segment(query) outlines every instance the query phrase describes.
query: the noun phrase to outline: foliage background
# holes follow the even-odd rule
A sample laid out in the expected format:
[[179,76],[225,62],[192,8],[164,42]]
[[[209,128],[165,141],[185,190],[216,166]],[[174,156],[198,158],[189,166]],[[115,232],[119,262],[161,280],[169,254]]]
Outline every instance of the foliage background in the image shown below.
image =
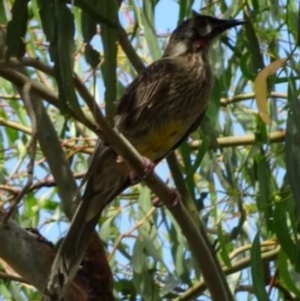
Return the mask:
[[[207,116],[209,120],[178,149],[176,156],[180,164],[180,172],[196,205],[219,259],[228,275],[227,280],[238,301],[256,297],[259,300],[295,300],[300,297],[299,224],[300,207],[299,166],[300,162],[299,141],[299,37],[298,1],[175,1],[177,15],[169,16],[167,7],[172,0],[126,1],[78,1],[66,4],[62,1],[53,1],[58,6],[55,14],[51,9],[51,1],[3,1],[0,10],[2,51],[0,97],[0,182],[2,210],[7,210],[22,191],[23,197],[13,218],[20,226],[37,228],[45,237],[55,242],[65,234],[72,204],[61,201],[70,189],[69,173],[61,173],[59,180],[51,166],[60,166],[60,151],[64,152],[71,170],[78,184],[88,168],[88,159],[92,152],[96,139],[89,112],[84,98],[73,84],[72,69],[96,99],[110,122],[114,116],[115,102],[142,67],[159,58],[170,34],[169,30],[162,31],[155,26],[156,15],[164,9],[165,18],[178,22],[192,15],[191,8],[202,13],[229,18],[243,18],[249,21],[247,26],[231,30],[216,43],[210,56],[215,76],[215,86]],[[152,192],[143,185],[137,185],[116,199],[99,222],[99,233],[107,248],[108,257],[114,276],[114,292],[118,298],[126,300],[147,300],[172,299],[181,296],[181,300],[209,299],[199,271],[179,227],[165,208],[153,209],[151,202]],[[45,127],[46,144],[37,144],[35,154],[32,150],[36,142],[31,136],[34,123],[15,80],[7,76],[6,69],[20,70],[13,66],[4,66],[3,35],[8,24],[6,57],[28,58],[27,71],[31,80],[38,82],[48,95],[43,102],[60,142],[56,145]],[[258,73],[276,59],[288,57],[288,63],[274,75],[268,78],[268,103],[273,125],[265,125],[258,116],[254,92],[254,81]],[[9,280],[12,272],[5,262],[1,260],[0,295],[3,300],[33,300],[40,295],[34,288]],[[176,184],[176,174],[171,175],[167,162],[162,162],[156,170],[170,187]],[[42,62],[55,68],[52,73],[43,72],[33,61]],[[28,182],[27,164],[34,159],[33,183]],[[117,12],[123,29],[113,30]],[[80,108],[86,113],[86,118],[82,118]],[[95,16],[102,24],[95,23]]]

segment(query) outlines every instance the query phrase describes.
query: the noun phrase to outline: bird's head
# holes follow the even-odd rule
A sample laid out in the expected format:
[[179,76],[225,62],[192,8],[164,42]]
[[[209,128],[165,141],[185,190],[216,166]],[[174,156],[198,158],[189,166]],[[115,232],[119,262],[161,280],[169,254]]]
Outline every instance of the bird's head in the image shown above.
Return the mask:
[[195,14],[195,16],[182,22],[173,32],[171,35],[170,40],[164,54],[165,57],[186,55],[184,54],[199,52],[208,50],[213,41],[225,31],[233,27],[247,23],[243,20],[228,20],[215,18],[210,16]]

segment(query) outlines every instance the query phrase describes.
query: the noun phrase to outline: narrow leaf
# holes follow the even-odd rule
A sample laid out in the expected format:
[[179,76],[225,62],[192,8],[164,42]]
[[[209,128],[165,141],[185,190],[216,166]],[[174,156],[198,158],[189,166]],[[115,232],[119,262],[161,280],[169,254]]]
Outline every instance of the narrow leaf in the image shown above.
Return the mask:
[[259,114],[261,118],[266,124],[270,125],[272,121],[269,115],[267,107],[267,78],[274,73],[285,64],[286,60],[287,59],[278,59],[270,64],[270,65],[264,68],[258,75],[255,80],[255,88],[256,102],[259,110]]
[[295,92],[292,97],[291,94],[292,89],[290,86],[289,91],[289,98],[294,98],[296,99],[290,99],[291,108],[288,113],[286,134],[285,143],[285,155],[287,175],[287,179],[292,191],[295,202],[296,211],[299,219],[300,217],[300,187],[299,183],[300,171],[300,146],[299,142],[300,136],[300,123],[298,119],[300,105]]
[[155,30],[154,12],[155,6],[153,2],[154,1],[143,1],[143,9],[141,12],[141,21],[144,31],[148,46],[153,60],[155,60],[161,57],[161,50],[158,44],[158,39]]
[[284,284],[289,291],[293,293],[299,298],[300,298],[300,290],[295,283],[291,276],[291,272],[289,268],[289,267],[292,268],[290,264],[286,255],[283,250],[280,250],[278,258],[279,267],[279,271],[280,279]]
[[39,12],[43,28],[46,38],[49,43],[53,42],[55,38],[55,31],[56,25],[55,18],[53,18],[54,14],[55,14],[54,5],[54,1],[52,0],[40,0]]
[[91,42],[93,38],[97,33],[97,22],[87,14],[83,9],[81,12],[81,27],[82,31],[83,39],[86,45],[85,46],[85,55],[86,61],[90,64],[93,69],[97,68],[101,60],[100,57],[101,59],[100,53],[96,50],[95,50],[91,44]]
[[268,294],[266,293],[265,286],[264,273],[263,268],[263,264],[261,256],[261,251],[259,237],[259,233],[257,233],[254,239],[251,250],[251,275],[253,284],[253,288],[255,296],[257,297],[258,301],[270,301]]
[[[111,28],[107,25],[103,23],[101,26],[101,37],[103,45],[104,51],[104,62],[101,68],[104,83],[105,87],[105,101],[106,115],[109,122],[113,125],[113,119],[115,115],[116,111],[115,105],[117,93],[117,76],[116,72],[117,66],[117,35],[116,31]],[[107,18],[117,23],[117,17],[118,5],[116,0],[106,1],[102,0],[98,1],[102,10],[103,15]]]
[[286,208],[287,205],[286,202],[280,202],[276,204],[274,212],[274,229],[278,240],[283,250],[286,254],[292,263],[295,264],[297,259],[297,247],[292,240],[290,234],[289,227],[287,223],[287,219]]
[[7,45],[6,58],[8,59],[13,56],[19,58],[24,57],[26,44],[25,43],[25,36],[27,28],[27,23],[29,18],[28,11],[28,0],[15,0],[12,9],[12,21],[8,22],[7,29]]
[[94,36],[95,35],[97,34],[97,23],[94,19],[89,16],[91,15],[87,14],[83,9],[81,12],[81,28],[84,42],[86,43],[90,43]]
[[74,19],[73,15],[67,5],[59,0],[55,0],[55,17],[58,31],[57,29],[56,34],[57,38],[55,41],[55,61],[54,70],[55,72],[59,90],[59,98],[61,102],[62,107],[67,114],[69,106],[81,117],[82,114],[75,91],[73,79],[73,75],[74,53],[75,49],[74,40],[75,27],[74,26]]

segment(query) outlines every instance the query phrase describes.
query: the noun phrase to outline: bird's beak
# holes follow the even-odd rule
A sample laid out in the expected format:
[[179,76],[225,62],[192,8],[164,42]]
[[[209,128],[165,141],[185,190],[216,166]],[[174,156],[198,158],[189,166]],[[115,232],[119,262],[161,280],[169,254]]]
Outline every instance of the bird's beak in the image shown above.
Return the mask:
[[247,23],[247,21],[243,20],[223,20],[219,19],[217,24],[215,24],[213,29],[212,32],[213,36],[217,36],[224,32],[225,31],[233,27],[240,26],[238,25],[243,25]]
[[210,33],[206,36],[211,40],[213,40],[218,37],[224,32],[229,29],[236,26],[243,25],[247,23],[247,21],[243,20],[233,20],[215,19],[215,21],[212,25],[211,23]]
[[218,27],[224,31],[233,27],[246,24],[248,22],[245,20],[221,20],[224,21],[220,23]]

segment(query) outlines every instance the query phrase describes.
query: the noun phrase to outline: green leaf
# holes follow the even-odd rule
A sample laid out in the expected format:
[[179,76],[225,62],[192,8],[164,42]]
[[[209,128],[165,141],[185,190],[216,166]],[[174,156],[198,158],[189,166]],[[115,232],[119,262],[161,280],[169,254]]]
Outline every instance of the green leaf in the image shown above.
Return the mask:
[[[139,209],[139,218],[143,218],[148,211],[152,208],[151,195],[151,191],[147,186],[141,185],[139,188],[139,195],[138,199]],[[142,225],[145,226],[145,225],[146,224]],[[148,223],[149,225],[149,222]]]
[[39,11],[40,16],[43,28],[46,38],[50,43],[54,42],[56,36],[55,31],[56,33],[56,27],[57,25],[54,16],[55,15],[54,0],[40,0]]
[[27,300],[24,295],[20,292],[19,286],[15,283],[11,281],[8,287],[12,297],[12,300],[17,301],[25,301]]
[[66,3],[59,0],[55,0],[55,6],[56,34],[56,38],[52,44],[54,48],[54,70],[57,81],[59,93],[59,99],[63,113],[68,114],[70,106],[81,118],[83,115],[75,91],[73,79],[74,52],[75,50],[74,37],[75,31],[73,14],[71,12]]
[[173,223],[170,228],[169,230],[169,234],[171,246],[171,252],[173,260],[175,267],[176,275],[178,275],[183,282],[190,286],[192,285],[192,283],[190,277],[190,267],[187,262],[186,253],[185,249],[186,245],[184,238],[181,234],[181,230],[177,224]]
[[144,300],[150,301],[153,300],[160,300],[155,283],[154,283],[152,275],[148,266],[148,261],[145,255],[145,247],[144,242],[139,239],[137,239],[134,246],[133,250],[132,259],[132,264],[134,273],[134,277],[133,281],[137,292],[143,296]]
[[132,282],[126,279],[121,279],[115,282],[115,286],[117,291],[120,292],[124,299],[131,301],[135,301],[136,299],[136,291],[134,286]]
[[255,159],[257,171],[256,175],[259,187],[259,194],[256,200],[258,209],[263,212],[266,220],[267,227],[269,231],[273,231],[273,212],[272,208],[271,189],[271,182],[272,178],[269,163],[266,154],[262,147],[260,149],[260,153],[256,154]]
[[291,236],[295,235],[294,236],[295,241],[297,241],[298,229],[298,221],[297,214],[295,208],[296,206],[295,201],[292,194],[290,194],[290,190],[288,187],[289,191],[289,193],[286,197],[285,195],[285,200],[287,203],[287,207],[288,217],[290,221],[290,227],[292,232]]
[[194,0],[187,0],[185,1],[179,1],[178,3],[180,7],[179,11],[178,24],[182,22],[186,17],[191,17],[192,9],[193,3],[194,5]]
[[[188,174],[191,169],[192,171],[192,164],[191,157],[191,153],[189,144],[185,141],[180,145],[179,149],[183,160],[184,168],[185,173]],[[186,182],[187,184],[191,197],[192,195],[192,199],[195,199],[195,185],[194,178],[191,176],[186,179]]]
[[19,132],[16,130],[9,128],[7,128],[6,131],[7,136],[8,140],[9,141],[11,145],[13,145],[19,137]]
[[[160,292],[160,296],[164,296],[166,298],[163,300],[171,300],[167,298],[166,294],[174,292],[175,289],[176,291],[176,287],[178,287],[181,283],[180,279],[173,274],[168,274],[166,278],[164,280],[164,285]],[[174,295],[172,299],[175,299],[175,297]]]
[[[278,240],[283,250],[289,258],[292,263],[295,264],[300,261],[297,259],[298,253],[298,249],[291,238],[290,231],[289,227],[287,223],[287,203],[285,202],[279,202],[275,205],[274,216],[274,229]],[[299,271],[299,268],[296,269]]]
[[84,52],[87,63],[94,69],[96,69],[99,65],[101,61],[101,54],[96,50],[89,44],[86,44],[85,47]]
[[193,164],[187,173],[186,177],[186,181],[188,182],[193,181],[193,177],[195,172],[196,172],[205,156],[206,153],[210,145],[210,140],[208,135],[203,135],[202,139],[201,140],[202,142],[197,151],[197,154],[194,162],[193,163]]
[[47,210],[51,212],[55,211],[58,207],[60,205],[56,202],[52,200],[54,199],[43,198],[39,198],[38,203],[41,208],[42,206],[42,209]]
[[8,22],[7,27],[7,44],[6,59],[13,57],[21,58],[24,56],[26,49],[25,38],[28,20],[29,20],[28,9],[28,4],[29,0],[15,0],[12,9],[12,20]]
[[278,84],[291,82],[295,82],[300,79],[300,77],[298,76],[289,76],[287,77],[276,77],[276,78],[274,82],[274,83]]
[[98,67],[101,60],[101,56],[99,52],[93,48],[91,44],[90,43],[95,35],[97,34],[97,22],[87,14],[83,9],[81,12],[81,27],[82,31],[83,39],[86,45],[85,46],[85,55],[86,61],[90,64],[93,69],[96,69]]
[[294,84],[291,83],[289,87],[289,103],[291,107],[288,113],[287,125],[285,141],[285,155],[287,175],[287,179],[292,191],[294,197],[297,214],[299,220],[300,216],[300,187],[298,179],[300,178],[300,143],[299,145],[300,138],[300,113],[300,107],[296,90]]
[[7,18],[5,12],[5,10],[4,1],[0,1],[0,24],[6,24],[7,22]]
[[140,25],[142,26],[144,31],[146,40],[153,60],[156,60],[160,58],[162,53],[158,43],[157,34],[156,36],[155,27],[154,12],[156,1],[152,1],[150,0],[148,1],[143,1],[143,6],[142,10],[139,10],[138,13],[140,17],[141,23]]
[[298,89],[296,85],[297,81],[292,79],[292,74],[290,74],[290,78],[288,88],[288,104],[290,109],[289,112],[288,118],[292,119],[287,121],[293,122],[296,128],[298,133],[300,132],[300,113],[299,94],[299,87]]
[[252,81],[254,81],[255,77],[256,77],[256,73],[252,70],[251,70],[250,66],[251,60],[251,56],[250,52],[248,52],[244,55],[243,55],[240,61],[240,67],[243,74],[243,76]]
[[[101,67],[103,77],[103,81],[105,86],[105,102],[106,116],[109,122],[113,125],[113,120],[116,113],[116,107],[115,107],[117,92],[117,76],[116,72],[117,68],[117,32],[107,25],[103,23],[101,26],[101,37],[103,45],[104,51],[104,62]],[[100,0],[98,5],[101,7],[103,15],[107,18],[117,23],[117,18],[118,4],[116,0],[107,1],[105,0]]]
[[268,136],[267,127],[266,125],[257,114],[256,116],[257,128],[255,134],[256,141],[261,144],[269,143],[268,142]]
[[224,263],[227,267],[231,267],[231,261],[229,256],[228,247],[228,243],[227,245],[228,238],[225,236],[224,236],[221,224],[219,223],[217,226],[218,237],[218,241],[220,246],[220,255]]
[[253,286],[253,290],[256,297],[257,297],[258,301],[270,301],[268,294],[266,293],[263,266],[263,262],[261,256],[261,251],[259,237],[260,239],[259,232],[258,232],[255,237],[252,245],[251,252],[251,262],[250,260],[251,268],[251,274]]
[[259,2],[258,0],[252,0],[253,6],[254,11],[257,13],[261,12],[260,11]]
[[247,25],[245,25],[245,31],[248,41],[248,47],[249,51],[248,54],[249,54],[251,58],[249,62],[249,69],[255,74],[257,74],[259,70],[262,70],[265,66],[263,58],[261,51],[260,45],[254,25],[255,19],[249,17],[249,13],[247,10],[247,12],[244,16],[247,21],[248,21]]
[[141,238],[143,242],[145,247],[145,251],[147,251],[147,254],[153,258],[154,260],[159,262],[164,265],[164,262],[161,256],[160,251],[154,244],[155,240],[152,236],[148,235],[150,234],[148,233],[141,228],[139,232],[141,233]]
[[87,14],[83,9],[81,12],[81,28],[83,37],[83,41],[86,43],[90,43],[93,38],[97,33],[97,22],[92,18],[91,18],[89,14]]
[[39,217],[38,210],[37,201],[33,192],[29,192],[25,197],[24,200],[24,204],[22,216],[26,217],[26,220],[23,220],[23,225],[27,225],[25,226],[30,227],[36,228],[38,224]]
[[138,238],[135,242],[133,249],[132,260],[133,271],[138,274],[141,274],[146,268],[147,270],[147,262],[145,259],[145,247],[143,241],[139,239]]
[[115,215],[112,216],[106,219],[105,220],[101,225],[100,232],[100,236],[103,241],[108,242],[111,237],[112,231],[114,227]]
[[293,293],[299,298],[300,298],[300,291],[299,287],[297,287],[294,280],[292,279],[291,274],[291,270],[290,270],[292,267],[288,261],[288,259],[284,251],[282,250],[280,250],[278,258],[278,263],[279,273],[280,279],[288,290],[289,291]]

